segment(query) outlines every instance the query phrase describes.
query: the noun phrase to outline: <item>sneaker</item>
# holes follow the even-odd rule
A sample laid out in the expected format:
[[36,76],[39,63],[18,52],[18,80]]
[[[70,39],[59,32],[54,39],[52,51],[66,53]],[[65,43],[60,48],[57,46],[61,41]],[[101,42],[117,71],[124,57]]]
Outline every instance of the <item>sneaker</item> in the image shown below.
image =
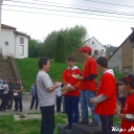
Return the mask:
[[73,129],[72,128],[72,126],[66,126],[62,129],[69,130]]
[[97,123],[93,122],[89,124],[88,127],[98,127],[99,125],[99,123]]
[[81,121],[77,124],[82,125],[88,125],[89,123],[89,121],[87,120],[83,120],[85,121]]

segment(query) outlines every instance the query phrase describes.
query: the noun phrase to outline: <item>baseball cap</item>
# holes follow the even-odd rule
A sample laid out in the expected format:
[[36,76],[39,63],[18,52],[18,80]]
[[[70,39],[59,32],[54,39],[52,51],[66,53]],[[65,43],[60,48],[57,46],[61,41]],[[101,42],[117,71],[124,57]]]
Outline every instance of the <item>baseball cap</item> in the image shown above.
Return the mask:
[[130,85],[130,87],[134,89],[134,75],[130,74],[128,75],[124,78],[123,79],[124,82]]
[[85,46],[79,49],[77,50],[80,52],[92,52],[92,50],[89,46]]

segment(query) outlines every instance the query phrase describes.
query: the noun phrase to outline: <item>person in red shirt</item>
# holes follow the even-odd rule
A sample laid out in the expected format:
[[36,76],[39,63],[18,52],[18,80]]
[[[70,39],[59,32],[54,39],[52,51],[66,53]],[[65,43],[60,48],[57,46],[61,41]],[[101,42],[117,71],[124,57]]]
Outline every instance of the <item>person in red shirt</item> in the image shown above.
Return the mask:
[[134,75],[130,74],[124,78],[124,84],[125,88],[128,93],[129,94],[127,98],[124,106],[123,113],[120,113],[120,110],[117,110],[117,116],[122,120],[121,125],[120,134],[134,134]]
[[[80,79],[82,82],[80,88],[81,92],[80,93],[80,97],[82,113],[82,118],[81,122],[79,122],[80,125],[89,124],[90,127],[93,127],[98,126],[98,115],[94,113],[94,105],[91,104],[89,100],[95,96],[95,92],[96,88],[95,83],[95,79],[97,76],[97,68],[95,60],[92,58],[91,53],[92,51],[90,47],[86,46],[84,46],[84,47],[78,50],[78,51],[82,53],[85,59],[86,59],[84,63],[84,67],[83,71],[82,76],[77,79]],[[92,115],[93,121],[90,125],[89,123],[88,116],[88,106],[90,107]]]
[[114,77],[114,73],[112,69],[108,69],[108,63],[106,58],[105,57],[101,57],[97,59],[97,63],[98,67],[103,73],[100,80],[98,87],[97,96],[91,99],[90,98],[90,102],[95,105],[95,107],[94,112],[100,116],[101,123],[102,127],[102,130],[103,134],[112,134],[113,120],[113,114],[115,114],[116,106],[116,83]]
[[78,108],[79,96],[80,92],[79,94],[79,88],[81,81],[76,79],[74,76],[76,75],[80,75],[81,72],[80,71],[78,67],[73,65],[75,64],[75,62],[74,58],[70,57],[69,59],[68,57],[68,69],[64,70],[63,74],[62,75],[62,82],[63,84],[68,86],[67,92],[64,94],[63,95],[64,97],[65,111],[68,117],[68,125],[63,128],[66,129],[71,129],[72,127],[72,123],[75,123],[79,121],[79,112]]

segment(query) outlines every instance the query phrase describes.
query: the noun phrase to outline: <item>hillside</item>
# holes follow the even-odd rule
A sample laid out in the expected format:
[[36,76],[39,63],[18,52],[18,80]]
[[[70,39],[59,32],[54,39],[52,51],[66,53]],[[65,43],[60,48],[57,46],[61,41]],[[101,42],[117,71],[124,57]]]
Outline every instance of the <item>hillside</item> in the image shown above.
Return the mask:
[[[28,58],[24,59],[18,59],[17,61],[18,67],[19,69],[23,80],[25,91],[29,91],[31,86],[34,82],[35,81],[38,70],[38,59]],[[61,81],[61,75],[63,71],[63,70],[67,68],[67,64],[65,63],[56,63],[52,60],[51,59],[51,64],[49,65],[51,65],[50,69],[48,73],[52,79],[53,83],[55,81]],[[124,76],[124,75],[117,72],[115,72],[115,78],[117,79]],[[82,63],[76,63],[76,64],[82,71],[83,65]],[[101,74],[101,72],[99,72],[99,74],[97,78],[98,80]]]

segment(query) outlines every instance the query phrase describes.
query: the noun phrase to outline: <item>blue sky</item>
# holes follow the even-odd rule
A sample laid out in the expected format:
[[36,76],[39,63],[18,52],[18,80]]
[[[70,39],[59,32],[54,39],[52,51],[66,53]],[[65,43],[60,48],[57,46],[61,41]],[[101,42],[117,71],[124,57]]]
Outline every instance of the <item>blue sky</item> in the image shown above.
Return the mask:
[[[3,2],[2,11],[2,23],[5,24],[13,26],[17,28],[17,30],[22,31],[28,34],[33,38],[40,40],[44,40],[44,39],[51,31],[56,30],[60,30],[61,28],[72,27],[78,24],[78,25],[82,25],[86,27],[88,31],[88,35],[87,38],[91,37],[92,36],[96,37],[103,45],[110,44],[114,45],[115,46],[119,46],[132,31],[131,32],[131,27],[134,27],[134,6],[134,1],[132,0],[96,0],[63,0],[65,1],[57,0],[16,0],[6,1],[6,0]],[[97,12],[97,13],[87,11],[83,11],[83,9],[89,10],[92,11],[96,10]],[[115,14],[110,15],[109,12],[116,13],[116,16]],[[73,10],[77,8],[81,9],[79,11]],[[36,7],[34,8],[23,8],[25,7]],[[98,12],[103,10],[103,14]],[[110,3],[114,3],[112,4],[106,4],[105,2]],[[104,14],[104,12],[108,12],[108,14]],[[122,5],[128,5],[126,6],[120,6]],[[61,10],[60,12],[58,11],[57,13],[57,10]],[[109,21],[111,20],[117,20],[115,21]],[[117,15],[118,14],[124,14],[122,15]],[[10,6],[12,5],[17,5],[15,6]],[[49,5],[53,5],[54,6],[49,6]],[[110,17],[110,16],[114,16],[115,17]],[[27,4],[29,3],[33,3],[31,4]],[[38,3],[37,4],[33,4],[34,3]]]

